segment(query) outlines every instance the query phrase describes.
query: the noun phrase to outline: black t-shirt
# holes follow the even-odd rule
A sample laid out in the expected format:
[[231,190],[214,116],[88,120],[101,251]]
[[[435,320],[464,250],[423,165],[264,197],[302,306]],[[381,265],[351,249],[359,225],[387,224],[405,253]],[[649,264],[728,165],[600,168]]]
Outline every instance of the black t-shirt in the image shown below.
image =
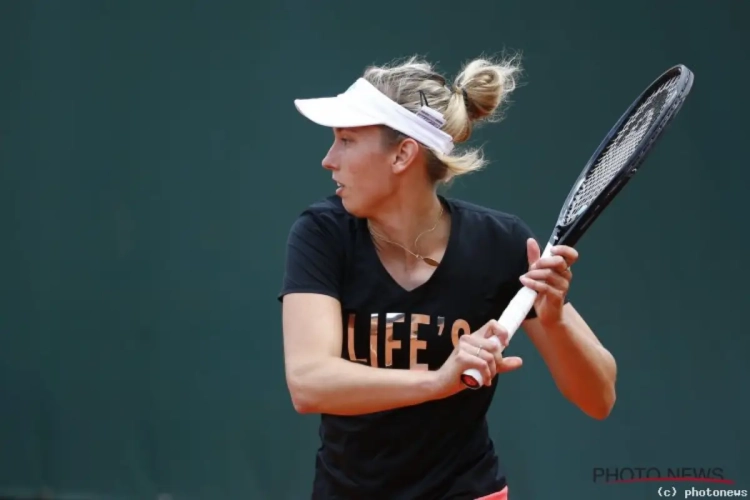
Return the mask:
[[[455,199],[440,197],[453,222],[444,259],[426,283],[409,292],[396,283],[379,260],[365,221],[349,214],[335,195],[310,205],[292,225],[287,245],[286,267],[280,301],[286,293],[311,292],[329,295],[342,302],[342,358],[383,369],[439,369],[451,353],[460,335],[471,333],[492,319],[497,319],[521,286],[519,277],[528,270],[526,239],[533,236],[528,226],[516,216]],[[502,490],[505,485],[505,476],[491,440],[485,416],[496,390],[496,384],[475,391],[465,390],[449,398],[403,408],[357,416],[322,415],[320,428],[321,446],[317,454],[312,499],[331,500],[470,500]]]

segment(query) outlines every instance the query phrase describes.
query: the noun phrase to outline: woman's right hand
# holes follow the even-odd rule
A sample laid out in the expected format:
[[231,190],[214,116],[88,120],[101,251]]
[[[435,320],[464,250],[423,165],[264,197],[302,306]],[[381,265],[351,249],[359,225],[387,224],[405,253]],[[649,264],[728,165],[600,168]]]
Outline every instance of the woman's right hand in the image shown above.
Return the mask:
[[479,329],[471,334],[461,336],[455,349],[440,369],[436,371],[436,389],[438,393],[438,399],[450,396],[457,393],[466,388],[460,380],[464,371],[470,368],[476,369],[481,373],[486,386],[490,386],[495,375],[517,369],[523,364],[520,357],[502,357],[502,350],[507,344],[508,334],[499,324],[496,320],[491,320]]

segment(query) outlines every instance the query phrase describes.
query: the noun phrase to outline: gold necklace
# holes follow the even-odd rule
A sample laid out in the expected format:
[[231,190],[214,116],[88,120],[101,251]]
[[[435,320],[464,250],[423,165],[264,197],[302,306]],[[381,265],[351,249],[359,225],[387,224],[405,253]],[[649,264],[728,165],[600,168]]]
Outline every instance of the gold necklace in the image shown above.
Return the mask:
[[[372,234],[378,238],[383,240],[386,242],[396,245],[400,247],[418,259],[423,261],[431,266],[436,267],[441,263],[429,257],[423,256],[412,251],[403,245],[399,243],[390,240],[381,234],[374,230],[368,219],[368,228]],[[433,227],[419,234],[414,242],[414,248],[416,248],[418,240],[424,235],[434,230],[437,226],[443,213],[443,206],[441,202],[441,210]]]

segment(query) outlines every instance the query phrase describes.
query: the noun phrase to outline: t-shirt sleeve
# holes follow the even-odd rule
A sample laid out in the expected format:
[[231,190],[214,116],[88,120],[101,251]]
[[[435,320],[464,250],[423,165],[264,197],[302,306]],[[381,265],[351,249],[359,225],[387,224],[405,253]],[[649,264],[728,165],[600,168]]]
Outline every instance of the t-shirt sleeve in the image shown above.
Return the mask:
[[339,299],[344,262],[344,252],[340,231],[334,218],[326,214],[321,214],[308,210],[297,218],[290,229],[286,245],[285,266],[282,288],[277,298],[280,302],[287,293],[320,293]]
[[[513,233],[514,235],[514,245],[518,248],[517,265],[517,269],[516,274],[518,278],[527,272],[529,268],[527,248],[527,240],[531,238],[535,239],[540,246],[540,251],[543,251],[547,243],[546,241],[541,241],[537,239],[528,225],[521,218],[516,218],[516,221]],[[532,319],[538,317],[533,306],[525,319]],[[522,283],[518,280],[518,291],[523,287]],[[563,303],[568,303],[567,295]]]

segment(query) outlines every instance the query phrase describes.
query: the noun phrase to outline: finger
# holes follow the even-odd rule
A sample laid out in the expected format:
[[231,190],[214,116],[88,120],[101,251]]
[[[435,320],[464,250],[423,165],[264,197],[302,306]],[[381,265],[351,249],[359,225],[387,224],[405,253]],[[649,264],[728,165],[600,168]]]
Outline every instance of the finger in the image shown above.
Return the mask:
[[478,346],[482,345],[480,341],[486,337],[488,330],[489,329],[485,326],[469,335],[464,335],[460,337],[459,341],[469,342],[468,343],[473,346]]
[[490,324],[486,333],[488,339],[498,341],[499,345],[497,346],[498,350],[501,350],[508,346],[509,335],[505,328],[501,326],[499,322],[494,319]]
[[458,347],[461,351],[469,353],[472,355],[481,357],[481,353],[493,349],[492,345],[485,339],[465,335],[460,338]]
[[507,346],[509,336],[506,330],[495,320],[491,320],[471,336],[473,337],[471,345],[483,347],[486,350],[494,354],[502,351]]
[[497,368],[496,364],[496,360],[495,356],[491,353],[483,349],[480,349],[478,357],[484,361],[489,371],[489,376],[487,380],[489,382],[495,376]]
[[559,268],[556,267],[552,268],[548,268],[534,269],[527,272],[523,275],[532,279],[539,280],[554,279],[556,278],[571,281],[573,274],[571,269],[560,270]]
[[556,289],[564,293],[568,291],[570,286],[570,282],[572,278],[572,273],[570,270],[561,272],[555,269],[538,269],[527,272],[524,276],[535,281],[542,281]]
[[530,266],[534,264],[540,258],[541,254],[540,248],[537,242],[532,237],[527,240],[527,256],[528,262]]
[[496,374],[506,373],[520,368],[523,364],[522,358],[518,357],[507,357],[509,358],[504,358],[499,362],[497,364],[496,370]]
[[499,348],[498,342],[494,342],[489,339],[465,335],[460,338],[459,345],[460,352],[464,355],[472,356],[481,360],[485,363],[490,371],[490,375],[494,376],[496,368],[496,353]]
[[519,278],[523,285],[535,291],[540,295],[545,294],[548,298],[552,298],[561,301],[565,293],[555,288],[549,284],[542,281],[531,279],[524,275]]
[[488,339],[493,345],[493,349],[488,349],[495,357],[496,362],[500,362],[503,358],[503,352],[508,345],[510,337],[506,329],[501,326],[497,321],[494,321],[488,330],[490,330]]
[[529,269],[557,269],[562,272],[568,269],[570,263],[561,256],[552,256],[546,257],[540,259],[533,264]]
[[464,352],[470,355],[480,359],[486,363],[489,367],[493,374],[495,370],[495,365],[496,359],[494,354],[486,349],[480,346],[474,346],[464,345]]
[[504,332],[498,321],[493,319],[489,321],[478,330],[471,335],[481,339],[489,339],[500,334]]
[[488,386],[491,385],[492,378],[494,378],[495,372],[495,366],[494,357],[491,364],[480,356],[475,356],[464,349],[457,354],[457,361],[464,371],[469,368],[473,368],[479,371],[483,378],[484,384]]
[[579,257],[577,250],[569,246],[559,245],[555,246],[551,249],[551,254],[562,257],[571,265],[577,261]]
[[490,338],[483,338],[464,335],[466,336],[462,336],[463,342],[459,342],[459,347],[460,349],[473,355],[485,358],[484,354],[487,354],[490,358],[494,359],[495,353],[501,349],[499,342]]

